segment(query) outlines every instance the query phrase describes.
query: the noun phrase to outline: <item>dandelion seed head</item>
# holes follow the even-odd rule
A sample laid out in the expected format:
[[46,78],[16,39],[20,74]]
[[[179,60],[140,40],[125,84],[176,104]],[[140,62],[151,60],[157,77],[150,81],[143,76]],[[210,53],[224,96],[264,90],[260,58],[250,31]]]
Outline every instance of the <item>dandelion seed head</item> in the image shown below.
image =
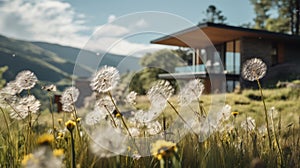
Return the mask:
[[106,95],[104,95],[100,97],[96,102],[96,106],[99,108],[103,109],[105,111],[110,111],[108,112],[113,113],[114,109],[115,111],[115,106],[113,102],[113,101],[116,102],[116,101],[113,97],[111,100],[110,96]]
[[57,90],[57,89],[56,85],[52,84],[51,85],[43,86],[42,87],[43,90],[50,92],[56,92]]
[[19,88],[23,89],[28,90],[34,87],[36,83],[38,80],[35,74],[32,72],[28,70],[24,70],[26,71],[22,71],[17,74],[16,79],[16,83]]
[[11,92],[10,91],[9,89],[6,89],[6,87],[0,90],[0,105],[14,104],[16,102],[17,98],[17,96]]
[[32,95],[28,95],[30,96],[26,96],[17,100],[15,104],[14,102],[13,109],[10,110],[10,116],[11,118],[19,120],[24,119],[28,116],[29,113],[34,113],[32,114],[38,113],[41,104],[39,100],[38,100]]
[[200,79],[195,79],[190,81],[183,87],[184,88],[180,91],[179,96],[179,103],[182,105],[187,105],[191,103],[193,101],[198,99],[201,95],[204,89],[204,86]]
[[18,86],[16,81],[11,81],[2,89],[6,91],[5,92],[10,94],[13,95],[21,93],[23,89],[22,89]]
[[242,71],[242,77],[247,80],[252,81],[254,81],[262,78],[266,75],[267,67],[267,66],[261,59],[257,58],[253,58],[248,60],[243,64]]
[[155,122],[150,122],[146,123],[147,129],[147,133],[148,131],[149,135],[156,135],[160,133],[162,129],[162,128],[161,124],[157,121],[153,121]]
[[75,110],[74,104],[77,100],[79,96],[79,90],[76,88],[72,86],[73,87],[70,87],[66,88],[64,92],[62,94],[60,102],[62,103],[62,107],[63,111],[67,112],[71,112]]
[[92,152],[102,158],[106,158],[114,156],[119,155],[125,152],[127,148],[127,144],[126,146],[127,141],[126,137],[122,135],[121,131],[110,126],[105,126],[107,127],[101,127],[94,131],[91,136],[92,140],[91,141],[90,148]]
[[249,131],[253,131],[255,129],[256,125],[255,120],[251,117],[247,117],[246,120],[245,120],[241,122],[241,126],[244,130]]
[[115,88],[120,78],[118,70],[116,68],[108,66],[103,66],[99,71],[95,73],[91,81],[91,83],[90,85],[93,90],[99,92],[97,93],[102,93],[107,92]]
[[137,93],[135,91],[131,91],[126,97],[125,102],[126,102],[131,105],[135,105],[136,103],[136,97]]
[[168,81],[162,81],[164,80],[156,82],[156,84],[148,90],[147,95],[148,98],[150,102],[150,108],[148,112],[148,118],[154,118],[160,115],[160,114],[166,106],[167,104],[168,99],[171,97],[174,91],[173,87],[172,87]]
[[106,115],[105,111],[102,111],[104,110],[96,107],[95,108],[92,112],[87,113],[86,117],[85,118],[85,123],[88,125],[94,125],[98,123],[106,117]]
[[140,130],[138,128],[133,127],[129,128],[129,130],[130,134],[134,137],[138,137],[140,134]]
[[278,117],[279,114],[277,109],[273,106],[273,107],[270,108],[268,112],[268,115],[271,119],[272,120]]
[[227,104],[222,108],[221,112],[218,113],[218,119],[216,120],[226,121],[230,118],[231,114],[231,106]]

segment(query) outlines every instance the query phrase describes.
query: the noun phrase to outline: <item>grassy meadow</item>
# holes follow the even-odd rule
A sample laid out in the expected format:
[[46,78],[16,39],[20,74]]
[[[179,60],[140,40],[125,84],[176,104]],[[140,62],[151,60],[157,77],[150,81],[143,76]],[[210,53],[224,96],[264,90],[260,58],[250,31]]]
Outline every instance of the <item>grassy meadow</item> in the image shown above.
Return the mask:
[[[270,121],[271,137],[272,145],[269,144],[267,133],[260,128],[265,124],[264,115],[264,109],[259,90],[245,90],[240,93],[230,93],[226,94],[226,104],[231,106],[230,114],[232,114],[226,122],[232,124],[228,128],[224,122],[224,131],[216,131],[204,140],[200,142],[197,137],[192,132],[183,137],[180,141],[173,144],[172,148],[167,148],[161,154],[157,153],[150,156],[126,156],[125,153],[131,150],[128,146],[122,155],[115,155],[108,157],[102,157],[92,152],[90,147],[91,136],[85,133],[84,118],[87,110],[77,109],[77,113],[56,113],[44,112],[37,115],[33,115],[21,120],[11,119],[7,110],[12,107],[1,107],[0,128],[1,133],[0,142],[0,167],[88,167],[205,167],[296,167],[300,167],[300,115],[299,111],[300,89],[285,88],[269,89],[263,90],[267,109],[275,108],[277,115]],[[164,110],[164,115],[159,117],[158,121],[164,125],[168,125],[172,124],[173,120],[177,115],[169,104]],[[149,100],[144,96],[138,96],[136,102],[135,109],[148,109],[150,105]],[[205,111],[209,111],[211,104],[211,95],[201,95],[200,99]],[[252,117],[255,121],[255,125],[253,129],[243,129],[241,124],[248,117]],[[169,100],[177,108],[176,100],[177,96],[172,96]],[[198,102],[194,102],[193,106],[198,107]],[[73,124],[67,122],[73,120]],[[125,121],[127,117],[122,117]]]

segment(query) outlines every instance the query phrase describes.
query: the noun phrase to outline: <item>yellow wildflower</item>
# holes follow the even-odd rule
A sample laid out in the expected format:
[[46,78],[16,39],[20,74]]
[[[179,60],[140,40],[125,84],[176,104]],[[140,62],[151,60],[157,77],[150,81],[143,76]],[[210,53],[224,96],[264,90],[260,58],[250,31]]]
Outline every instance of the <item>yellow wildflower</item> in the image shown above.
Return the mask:
[[240,113],[236,111],[230,113],[235,117]]
[[64,150],[62,149],[54,149],[53,151],[53,155],[57,157],[59,157],[63,155],[64,154]]
[[177,152],[177,148],[175,143],[168,141],[163,140],[160,140],[156,141],[153,145],[152,143],[152,147],[151,151],[152,155],[158,159],[159,160],[164,159],[162,158],[167,158],[172,156]]
[[42,145],[47,145],[51,144],[54,140],[54,136],[51,134],[44,134],[40,136],[39,136],[37,140],[37,144]]
[[76,124],[74,121],[70,120],[68,120],[65,124],[66,128],[70,131],[71,131],[75,128]]
[[34,158],[33,154],[31,153],[26,155],[25,155],[22,161],[21,162],[22,165],[25,166],[27,165],[28,161]]

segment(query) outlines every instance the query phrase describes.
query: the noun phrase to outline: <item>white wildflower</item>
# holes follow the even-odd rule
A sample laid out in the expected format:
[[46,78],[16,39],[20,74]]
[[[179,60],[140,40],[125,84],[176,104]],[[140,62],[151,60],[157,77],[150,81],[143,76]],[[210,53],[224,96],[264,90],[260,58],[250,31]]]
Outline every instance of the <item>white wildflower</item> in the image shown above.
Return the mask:
[[131,105],[135,105],[136,103],[136,97],[137,93],[135,91],[131,91],[126,97],[125,102],[126,102]]
[[66,88],[61,97],[61,100],[60,101],[62,104],[63,111],[67,112],[71,112],[74,111],[74,104],[77,100],[79,95],[79,90],[77,88],[73,87],[70,87]]
[[86,118],[85,116],[85,121],[87,125],[94,125],[98,123],[106,117],[106,113],[103,111],[104,110],[96,107],[95,108],[92,112],[87,113]]
[[172,87],[168,81],[159,81],[152,87],[148,90],[147,95],[151,104],[150,107],[149,111],[148,112],[150,117],[155,118],[160,115],[160,114],[166,106],[167,104],[168,99],[171,97],[174,91],[173,87]]
[[129,130],[130,134],[134,137],[138,137],[140,134],[140,130],[138,128],[134,127],[130,127]]
[[230,118],[231,114],[231,106],[227,104],[222,108],[221,112],[218,113],[218,117],[217,120],[220,121],[226,121]]
[[118,70],[116,68],[107,66],[103,66],[98,72],[97,71],[94,75],[90,85],[94,91],[96,91],[99,93],[107,92],[113,89],[117,84],[120,78]]
[[28,90],[34,87],[36,83],[38,80],[35,74],[32,72],[28,70],[24,70],[26,71],[22,71],[17,74],[16,78],[16,82],[19,88]]
[[249,131],[253,131],[255,129],[256,125],[255,120],[251,117],[247,117],[247,119],[241,122],[241,126],[244,130]]
[[204,85],[202,83],[200,79],[195,79],[190,81],[183,87],[184,88],[180,91],[179,96],[179,103],[182,105],[187,105],[191,103],[193,101],[199,99],[204,89]]
[[56,85],[52,84],[51,85],[43,86],[42,87],[43,90],[50,92],[56,92],[57,90],[57,89]]
[[11,118],[18,119],[18,120],[26,118],[29,114],[29,113],[33,113],[33,114],[38,112],[41,104],[39,100],[38,100],[32,95],[30,95],[19,99],[13,106],[13,109],[11,109],[11,113],[10,114]]
[[115,99],[111,99],[110,96],[106,95],[104,95],[100,97],[96,102],[96,106],[105,110],[106,113],[107,111],[111,113],[113,113],[114,109],[115,111],[115,106],[113,102],[113,101],[116,102],[116,100]]
[[0,103],[1,105],[5,105],[9,104],[10,105],[16,102],[17,98],[18,97],[9,90],[11,89],[3,88],[4,89],[0,90]]
[[2,89],[6,91],[5,92],[10,94],[13,95],[21,93],[23,89],[20,88],[16,81],[11,81]]
[[127,141],[126,137],[123,135],[119,129],[112,128],[111,126],[107,126],[105,127],[101,127],[94,131],[91,136],[91,141],[90,148],[92,152],[102,158],[105,157],[107,158],[110,157],[122,154],[126,151],[127,147],[126,145]]
[[253,58],[248,60],[243,64],[242,71],[242,77],[247,80],[252,81],[254,81],[263,78],[266,74],[267,70],[267,66],[261,59],[257,58]]
[[162,127],[160,123],[158,121],[154,121],[154,122],[145,123],[147,127],[147,132],[151,135],[155,135],[161,132],[162,131]]
[[271,119],[272,120],[278,117],[278,111],[275,107],[271,107],[269,111],[268,110],[268,115]]

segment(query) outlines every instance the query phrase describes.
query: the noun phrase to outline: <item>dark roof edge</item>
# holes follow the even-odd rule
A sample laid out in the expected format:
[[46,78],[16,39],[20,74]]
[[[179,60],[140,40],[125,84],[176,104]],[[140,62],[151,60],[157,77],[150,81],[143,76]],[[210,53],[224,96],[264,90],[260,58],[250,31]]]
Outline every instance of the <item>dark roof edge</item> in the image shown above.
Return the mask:
[[264,35],[269,35],[276,36],[282,38],[291,38],[300,40],[300,36],[296,35],[287,34],[283,33],[273,32],[265,30],[255,29],[240,27],[223,24],[208,22],[203,22],[205,23],[200,23],[197,25],[180,31],[173,33],[169,35],[164,36],[150,41],[150,43],[155,43],[159,41],[167,39],[171,37],[185,33],[191,31],[195,29],[209,27],[214,27],[218,28],[229,29],[234,30],[247,32],[259,34]]

